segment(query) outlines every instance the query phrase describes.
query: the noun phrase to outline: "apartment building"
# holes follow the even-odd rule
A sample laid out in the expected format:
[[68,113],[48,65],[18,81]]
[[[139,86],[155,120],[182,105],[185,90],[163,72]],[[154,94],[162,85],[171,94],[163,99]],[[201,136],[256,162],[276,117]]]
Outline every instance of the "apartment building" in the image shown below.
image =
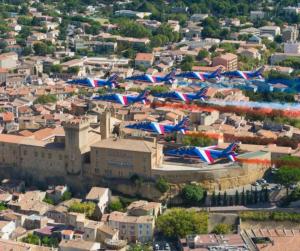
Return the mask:
[[153,216],[130,216],[125,213],[119,212],[114,212],[108,215],[108,223],[111,228],[119,230],[119,237],[130,242],[137,242],[135,241],[146,242],[152,240],[154,231],[155,221]]
[[282,38],[284,42],[296,42],[298,38],[299,34],[299,30],[298,30],[297,26],[289,26],[284,29],[283,28],[282,34]]
[[220,65],[224,67],[226,69],[224,70],[230,71],[237,70],[238,64],[238,59],[237,55],[231,53],[228,53],[221,55],[217,57],[213,58],[213,66],[220,66]]
[[300,43],[284,43],[284,53],[296,54],[300,54]]
[[260,31],[260,35],[263,35],[268,34],[273,36],[274,37],[281,34],[281,30],[279,26],[264,26],[259,28]]
[[148,68],[151,67],[154,61],[154,55],[151,53],[137,53],[135,60],[135,65],[139,67],[139,66],[142,67]]

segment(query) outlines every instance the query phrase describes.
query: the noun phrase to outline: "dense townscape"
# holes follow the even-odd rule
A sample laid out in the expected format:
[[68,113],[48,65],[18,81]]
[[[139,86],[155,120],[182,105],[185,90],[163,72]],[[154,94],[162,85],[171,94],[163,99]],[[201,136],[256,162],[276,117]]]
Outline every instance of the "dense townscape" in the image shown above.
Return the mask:
[[98,251],[102,250],[129,251],[300,251],[300,2],[293,0],[102,0],[3,0],[0,4],[0,251]]

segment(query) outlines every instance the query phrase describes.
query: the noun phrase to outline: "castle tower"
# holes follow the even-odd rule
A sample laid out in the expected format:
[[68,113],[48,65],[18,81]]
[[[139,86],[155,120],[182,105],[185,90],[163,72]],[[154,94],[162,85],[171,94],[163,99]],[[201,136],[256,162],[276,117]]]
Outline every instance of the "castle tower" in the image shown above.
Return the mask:
[[100,127],[101,139],[106,139],[110,137],[111,131],[111,113],[108,109],[104,109],[106,110],[101,114],[100,121]]
[[69,174],[80,174],[82,167],[82,155],[84,150],[88,144],[89,134],[88,136],[89,124],[89,120],[85,118],[81,118],[79,119],[74,119],[68,122],[64,123],[65,137],[65,168]]

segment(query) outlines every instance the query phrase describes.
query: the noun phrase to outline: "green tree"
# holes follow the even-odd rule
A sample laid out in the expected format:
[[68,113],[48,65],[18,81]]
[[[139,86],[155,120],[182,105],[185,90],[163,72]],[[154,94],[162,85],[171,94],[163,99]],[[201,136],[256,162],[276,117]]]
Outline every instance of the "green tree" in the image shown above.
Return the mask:
[[80,67],[78,66],[72,66],[74,67],[70,67],[67,69],[67,73],[73,74],[77,75],[79,73],[80,69]]
[[205,147],[213,144],[213,140],[210,138],[203,135],[204,136],[184,136],[183,140],[183,144],[185,145],[192,146],[196,146]]
[[114,199],[110,202],[108,206],[108,210],[111,212],[116,211],[120,211],[120,212],[124,211],[124,209],[123,205],[120,200],[121,199],[118,198]]
[[222,201],[221,194],[219,191],[217,198],[217,206],[221,206],[222,205]]
[[65,191],[62,196],[60,200],[62,201],[66,201],[71,199],[72,197],[72,193],[69,191]]
[[143,38],[147,37],[151,37],[151,33],[150,30],[149,30],[142,25],[131,20],[126,20],[122,19],[124,20],[118,24],[119,26],[119,33],[124,36],[128,37]]
[[161,85],[158,85],[154,86],[147,88],[149,89],[151,94],[156,94],[169,91],[169,88],[168,87],[164,85],[160,86]]
[[223,206],[227,206],[228,205],[228,201],[227,192],[225,191],[223,195]]
[[45,202],[49,204],[54,205],[55,204],[52,198],[51,198],[47,196],[45,196],[45,199],[44,197],[43,202]]
[[47,95],[43,95],[38,97],[34,102],[34,104],[40,104],[55,103],[57,101],[57,97],[55,95],[49,94]]
[[54,73],[62,73],[62,66],[59,64],[54,64],[56,65],[52,65],[50,69],[51,72]]
[[128,249],[128,251],[151,251],[153,250],[152,247],[144,244],[139,244],[139,243],[137,244],[131,244]]
[[32,48],[29,46],[27,46],[23,49],[22,54],[23,56],[27,56],[31,54],[32,52]]
[[211,199],[211,206],[216,206],[217,201],[215,191],[213,191]]
[[241,204],[245,206],[246,204],[246,200],[245,191],[243,187],[243,190],[241,194]]
[[30,232],[27,236],[22,238],[22,242],[23,242],[35,245],[40,245],[41,241],[40,243],[40,238],[36,235],[31,233]]
[[235,195],[235,205],[239,205],[240,203],[239,198],[239,194],[238,190],[236,190]]
[[169,209],[165,214],[161,215],[157,218],[157,229],[162,232],[165,236],[170,237],[185,237],[189,234],[202,234],[207,233],[208,225],[208,213],[203,211],[201,212],[197,212],[193,210],[187,210],[178,208]]
[[159,177],[159,178],[156,183],[156,187],[161,193],[165,193],[166,192],[170,189],[170,185],[169,184],[163,177]]
[[0,41],[0,49],[2,50],[6,48],[8,44],[6,44],[8,43],[4,41]]
[[0,206],[0,211],[6,210],[7,208],[7,206],[3,203],[1,201]]
[[204,194],[204,190],[201,186],[193,184],[186,184],[182,190],[181,194],[183,199],[188,203],[194,205],[199,205],[199,204],[203,199]]
[[35,54],[41,56],[45,56],[45,55],[53,53],[54,49],[53,46],[50,46],[43,42],[39,42],[34,44],[33,49]]
[[255,187],[254,194],[254,202],[255,204],[258,203],[258,194],[257,187]]
[[59,240],[57,238],[49,237],[45,236],[47,237],[43,237],[41,240],[41,244],[44,246],[50,247],[57,248],[59,244]]
[[213,227],[212,233],[220,235],[222,234],[225,235],[223,234],[227,234],[231,233],[232,229],[232,226],[228,224],[222,223],[217,224],[214,228]]
[[286,188],[287,194],[288,196],[289,191],[289,187],[294,184],[298,183],[300,180],[300,168],[294,167],[296,168],[286,167],[281,167],[276,173],[276,177],[277,182],[284,186]]
[[75,202],[69,207],[69,211],[71,212],[84,213],[87,217],[91,218],[94,214],[96,206],[96,204],[92,202]]
[[209,56],[209,54],[207,50],[203,49],[204,50],[200,50],[196,58],[199,62],[200,61],[204,59]]
[[182,61],[180,65],[182,71],[191,71],[194,64],[194,58],[193,56],[189,56],[189,55],[185,57]]

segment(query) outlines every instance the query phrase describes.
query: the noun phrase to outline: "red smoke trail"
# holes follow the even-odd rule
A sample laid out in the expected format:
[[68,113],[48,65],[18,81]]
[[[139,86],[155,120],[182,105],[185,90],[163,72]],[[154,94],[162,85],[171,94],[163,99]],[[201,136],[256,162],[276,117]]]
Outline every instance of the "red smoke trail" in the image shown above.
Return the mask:
[[186,134],[187,136],[198,137],[206,137],[219,140],[217,139],[223,138],[223,135],[219,133],[205,132],[199,132],[187,131]]
[[252,164],[259,165],[267,167],[270,167],[272,163],[270,160],[266,159],[239,159],[237,156],[237,162],[244,164]]
[[244,107],[232,106],[220,106],[208,104],[202,105],[193,104],[171,103],[154,102],[152,105],[155,108],[160,107],[164,107],[174,109],[178,109],[190,111],[198,111],[209,112],[216,111],[216,110],[223,113],[229,112],[231,113],[235,113],[241,115],[245,115],[246,113],[252,115],[256,115],[275,116],[286,117],[294,119],[300,119],[300,111],[298,110],[278,110],[270,108],[256,108],[248,107],[242,106]]

